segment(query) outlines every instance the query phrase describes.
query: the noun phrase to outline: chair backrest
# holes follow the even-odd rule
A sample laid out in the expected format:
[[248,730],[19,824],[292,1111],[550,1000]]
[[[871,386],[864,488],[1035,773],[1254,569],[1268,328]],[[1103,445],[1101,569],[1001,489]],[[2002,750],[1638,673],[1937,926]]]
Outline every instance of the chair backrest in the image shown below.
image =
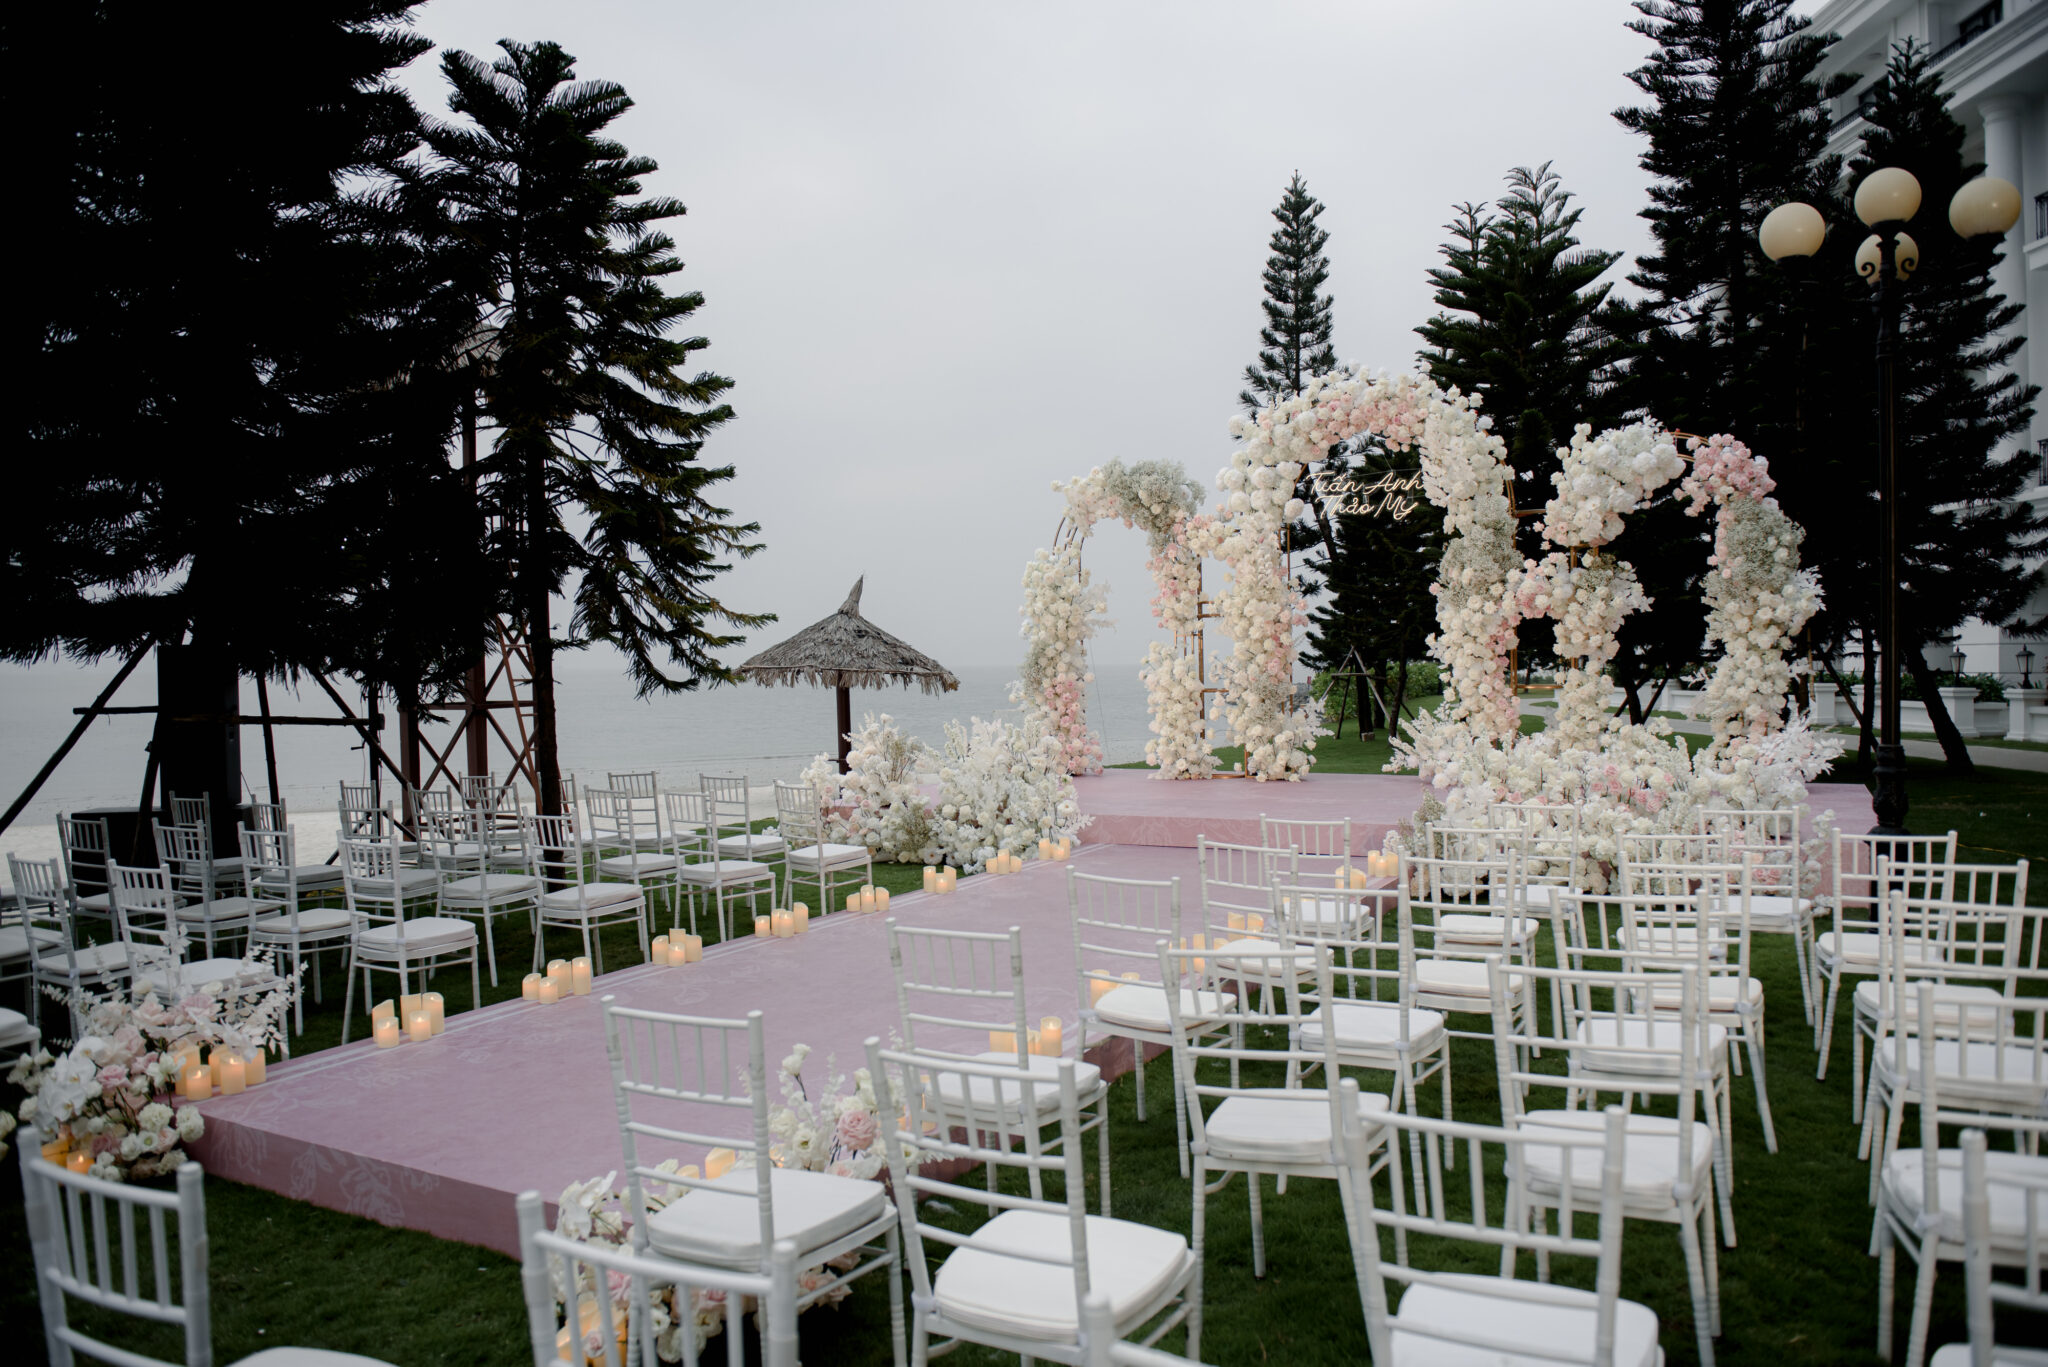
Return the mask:
[[1617,838],[1617,863],[1671,864],[1716,863],[1723,843],[1719,834],[1693,831],[1624,831]]
[[777,780],[774,786],[778,826],[787,845],[793,849],[808,845],[824,844],[824,796],[814,784],[807,782],[790,783]]
[[213,817],[209,793],[202,793],[196,797],[181,797],[174,794],[166,794],[173,825],[198,827],[206,844],[207,857],[211,858],[213,853],[212,846]]
[[[41,937],[52,937],[60,944],[71,963],[71,976],[75,978],[75,953],[70,905],[64,894],[64,885],[58,861],[54,858],[45,861],[23,860],[11,853],[7,856],[11,883],[15,891],[17,914],[32,947]],[[44,952],[39,949],[33,954],[32,963],[41,961]]]
[[1404,973],[1410,971],[1416,958],[1478,959],[1484,957],[1485,948],[1442,940],[1439,933],[1443,918],[1450,915],[1489,914],[1488,907],[1497,896],[1518,902],[1515,892],[1520,854],[1510,846],[1501,861],[1403,856],[1396,875],[1400,955]]
[[[690,1016],[622,1006],[609,993],[601,999],[609,1060],[618,1112],[634,1247],[643,1253],[648,1249],[647,1222],[653,1211],[651,1184],[733,1192],[733,1184],[704,1176],[697,1166],[661,1166],[665,1160],[694,1156],[694,1150],[731,1149],[739,1166],[751,1166],[761,1178],[775,1165],[768,1122],[769,1097],[763,1014],[758,1009],[740,1020]],[[757,1203],[763,1272],[773,1245],[772,1182],[757,1179],[751,1190],[735,1193]],[[726,1131],[689,1128],[704,1114],[699,1108],[710,1108],[713,1124],[726,1112],[732,1122]]]
[[1490,824],[1515,833],[1530,843],[1524,847],[1532,861],[1531,878],[1559,879],[1567,886],[1579,888],[1583,807],[1576,803],[1539,801],[1497,802],[1489,806],[1488,817]]
[[1318,977],[1312,1000],[1304,996],[1299,1008],[1306,1013],[1311,1006],[1351,998],[1400,1005],[1398,1039],[1404,1043],[1410,1038],[1408,1013],[1413,994],[1413,982],[1401,969],[1398,956],[1398,930],[1390,940],[1377,917],[1353,917],[1343,934],[1334,934],[1320,923],[1307,935],[1295,934],[1298,917],[1289,905],[1310,899],[1365,898],[1371,894],[1343,893],[1309,887],[1290,887],[1276,882],[1274,889],[1278,934],[1293,944],[1313,944],[1328,951],[1319,961],[1330,964],[1328,978]]
[[[892,916],[884,924],[896,992],[903,1048],[960,1059],[1006,1049],[1021,1058],[1028,1056],[1029,1035],[1023,980],[1021,928],[1011,927],[1007,933],[973,932],[903,926]],[[934,1042],[948,1032],[969,1032],[969,1044]],[[997,1033],[1014,1034],[1014,1044],[997,1044]]]
[[587,887],[592,875],[585,865],[576,817],[567,814],[549,815],[526,813],[520,817],[521,837],[525,844],[530,873],[546,887],[560,889],[574,888],[580,905],[587,908]]
[[1880,858],[1898,865],[1939,868],[1955,864],[1958,836],[1953,829],[1940,836],[1926,835],[1890,836],[1837,830],[1830,855],[1830,897],[1840,921],[1862,921],[1874,927],[1881,918],[1881,885],[1878,876]]
[[[1327,1078],[1336,1078],[1339,1061],[1335,1046],[1336,1030],[1323,1030],[1324,1047],[1310,1051],[1299,1047],[1301,1017],[1296,986],[1304,966],[1313,971],[1327,948],[1294,945],[1283,936],[1271,940],[1269,952],[1235,947],[1227,964],[1196,950],[1156,946],[1171,1034],[1174,1064],[1180,1075],[1192,1144],[1205,1148],[1207,1114],[1232,1098],[1278,1085],[1280,1076],[1257,1076],[1240,1086],[1243,1065],[1283,1065],[1291,1075],[1308,1066],[1325,1065]],[[1198,1032],[1183,1011],[1182,990],[1196,992],[1204,1015]],[[1333,1109],[1329,1132],[1333,1148],[1328,1161],[1336,1162],[1336,1094],[1332,1090],[1323,1098]],[[1223,1079],[1219,1081],[1215,1067],[1204,1080],[1202,1063],[1219,1064]],[[1274,1041],[1262,1048],[1261,1038]]]
[[389,839],[400,832],[400,826],[387,806],[367,804],[356,805],[344,802],[337,807],[339,822],[338,837],[374,841]]
[[715,861],[718,857],[718,841],[722,835],[714,804],[703,792],[663,791],[659,800],[669,831],[669,852],[678,859],[707,858]]
[[1618,875],[1622,956],[1632,967],[1693,966],[1697,952],[1704,952],[1720,973],[1747,969],[1750,919],[1750,856],[1744,854],[1744,864],[1625,861]]
[[743,776],[715,776],[700,773],[700,790],[709,800],[721,824],[732,824],[749,829],[752,821],[748,780]]
[[405,940],[404,908],[408,900],[419,898],[420,893],[407,894],[396,832],[382,840],[341,839],[339,851],[347,909],[360,929],[390,923],[400,946]]
[[1901,1003],[1910,1001],[1914,983],[1922,981],[1996,987],[2010,998],[2026,978],[2040,979],[2041,930],[2048,929],[2048,911],[2026,905],[2028,860],[2009,865],[1954,864],[1929,866],[1895,865],[1880,855],[1879,883],[1890,889],[1888,913],[1880,925],[1877,984],[1879,1017],[1887,1021]]
[[1294,850],[1300,859],[1300,868],[1304,876],[1327,875],[1351,867],[1355,853],[1351,818],[1313,821],[1273,818],[1262,812],[1260,816],[1261,843],[1263,847]]
[[66,884],[75,909],[80,899],[107,893],[107,870],[112,858],[108,823],[105,818],[84,818],[59,813],[57,818]]
[[1243,845],[1212,841],[1198,835],[1197,850],[1203,933],[1213,936],[1246,931],[1251,916],[1263,921],[1270,912],[1272,882],[1278,877],[1291,885],[1300,882],[1301,857],[1294,848]]
[[[2048,1118],[2002,1114],[2003,1107],[1989,1086],[2007,1082],[2019,1090],[2036,1089],[2048,1080],[2048,1063],[2039,1034],[2048,1018],[2048,998],[2036,997],[1997,1003],[1940,1004],[1939,988],[1931,981],[1914,984],[1915,1023],[1933,1020],[1936,1026],[1899,1039],[1899,1047],[1917,1052],[1922,1177],[1921,1203],[1930,1226],[1942,1215],[1941,1128],[1967,1126],[1981,1135],[1988,1130],[2008,1132],[2014,1149],[2034,1154],[2048,1134]],[[2017,1213],[2002,1193],[2000,1215],[2006,1224],[2023,1223],[2037,1258],[2030,1264],[2033,1289],[2039,1292],[2041,1275],[2048,1272],[2048,1173],[2037,1174],[2029,1209]],[[2002,1169],[1998,1180],[2002,1188],[2012,1180]],[[2001,1241],[2009,1243],[2019,1236],[2006,1232]],[[2009,1249],[2000,1258],[2012,1266]],[[2023,1171],[2015,1165],[2012,1178]]]
[[[2048,1086],[2048,973],[2013,965],[2008,971],[2007,995],[1999,1000],[1943,1001],[1935,978],[1955,978],[1946,964],[1939,974],[1925,972],[1911,955],[1893,952],[1884,967],[1892,989],[1877,1022],[1878,1038],[1897,1034],[1900,1051],[1918,1047],[1922,1069],[1915,1080],[1928,1112],[1941,1109],[1940,1093],[1946,1089],[1995,1111],[1991,1099],[2005,1094],[2036,1105],[2041,1089]],[[1886,906],[1885,938],[1897,942],[1909,915],[1906,895],[1895,891]],[[1914,1001],[1919,1012],[1910,1023],[1900,1021],[1896,1005]],[[2035,936],[2048,926],[2048,916],[2037,912],[2032,918]],[[1942,953],[1941,941],[1929,936],[1931,956]]]
[[625,796],[652,799],[660,792],[656,771],[641,771],[607,772],[607,787]]
[[[1371,936],[1380,919],[1375,913],[1387,891],[1289,882],[1283,875],[1275,874],[1269,885],[1265,928],[1286,935],[1296,943],[1327,942],[1378,944]],[[1356,939],[1353,928],[1364,927],[1368,937]],[[1312,879],[1315,874],[1304,869],[1299,876]],[[1385,947],[1393,950],[1397,942],[1387,941]]]
[[175,995],[177,971],[183,948],[177,913],[181,900],[172,875],[165,867],[137,867],[117,863],[111,866],[111,889],[115,923],[121,941],[128,947],[130,964],[139,983],[146,976],[162,975],[165,992]]
[[[75,1354],[134,1367],[211,1367],[212,1353],[208,1283],[208,1246],[201,1166],[189,1160],[178,1169],[173,1190],[107,1180],[73,1172],[41,1157],[41,1134],[32,1123],[23,1127],[19,1157],[30,1240],[50,1362],[69,1362]],[[69,1305],[75,1300],[97,1312],[172,1326],[184,1334],[184,1355],[175,1362],[148,1356],[96,1336],[71,1320]]]
[[1090,982],[1101,982],[1114,987],[1129,979],[1159,987],[1150,980],[1157,967],[1155,944],[1162,939],[1178,947],[1184,940],[1179,878],[1157,880],[1123,879],[1080,873],[1070,864],[1067,870],[1067,891],[1074,936],[1074,958],[1079,998],[1084,1010],[1092,1005]]
[[210,838],[203,827],[188,825],[166,825],[152,820],[152,828],[159,864],[171,874],[174,887],[184,898],[201,903],[212,900],[215,889],[215,872]]
[[[742,1338],[736,1313],[745,1296],[757,1299],[763,1331],[763,1367],[796,1367],[796,1244],[785,1238],[773,1247],[768,1275],[696,1266],[640,1255],[626,1248],[563,1236],[546,1229],[540,1193],[528,1190],[516,1198],[524,1290],[535,1367],[622,1367],[629,1358],[643,1365],[659,1362],[652,1305],[660,1301],[671,1323],[691,1324],[700,1292],[720,1293],[735,1315],[727,1331],[733,1344]],[[686,1327],[678,1339],[684,1367],[695,1367],[700,1360],[693,1332]],[[566,1323],[589,1331],[569,1334]],[[569,1341],[581,1338],[581,1353]],[[557,1303],[564,1308],[558,1324]]]
[[1464,863],[1504,863],[1509,849],[1519,844],[1519,832],[1491,826],[1463,826],[1446,823],[1435,823],[1423,826],[1421,855],[1429,858]]
[[300,899],[295,858],[295,831],[288,825],[276,830],[243,826],[239,832],[244,894],[248,898],[281,900],[284,904],[283,912],[293,933],[297,932]]
[[[1357,1107],[1357,1082],[1347,1077],[1340,1086],[1344,1144],[1360,1226],[1352,1240],[1373,1362],[1532,1359],[1541,1354],[1511,1328],[1551,1306],[1584,1304],[1571,1293],[1543,1282],[1460,1275],[1467,1263],[1531,1253],[1539,1260],[1560,1256],[1593,1258],[1596,1303],[1590,1356],[1573,1360],[1604,1367],[1613,1365],[1621,1276],[1625,1116],[1618,1105],[1588,1116],[1585,1137],[1538,1134],[1395,1112],[1374,1114],[1373,1123],[1388,1128],[1391,1206],[1380,1204],[1372,1176],[1372,1146]],[[1530,1170],[1532,1148],[1563,1178],[1552,1199],[1562,1212],[1554,1235],[1548,1222],[1529,1220],[1505,1198],[1490,1200],[1487,1174]],[[1485,1296],[1501,1301],[1500,1313],[1432,1317],[1425,1323],[1413,1317],[1398,1324],[1404,1353],[1398,1354],[1387,1282],[1408,1288],[1442,1286],[1464,1297]],[[1419,1233],[1471,1248],[1456,1270],[1437,1271],[1382,1258],[1381,1232],[1391,1231],[1398,1242]],[[1415,1184],[1426,1203],[1411,1211],[1400,1166],[1410,1145],[1420,1147],[1423,1173]],[[1595,1215],[1598,1231],[1591,1239],[1574,1233],[1578,1213]],[[1464,1166],[1464,1182],[1444,1181],[1452,1160]]]
[[249,818],[245,825],[252,829],[263,831],[278,832],[287,828],[288,816],[285,804],[264,802],[252,799],[247,805],[249,809]]
[[[1972,1367],[2026,1367],[2048,1361],[2048,1353],[1997,1345],[1993,1309],[2000,1304],[2033,1312],[2036,1317],[2048,1313],[2048,1288],[2044,1288],[2043,1268],[2048,1268],[2048,1173],[2036,1168],[2007,1168],[2000,1171],[2001,1203],[2009,1231],[2012,1223],[2021,1226],[2015,1234],[1995,1229],[1992,1222],[1986,1132],[1974,1127],[1961,1136],[1963,1179],[1965,1262],[1965,1294]],[[2019,1283],[1994,1279],[1993,1268],[2002,1265],[2022,1268]],[[2037,1142],[2044,1122],[2028,1122]]]
[[[865,1040],[871,1076],[881,1105],[881,1146],[886,1154],[905,1240],[903,1254],[919,1304],[932,1304],[931,1243],[955,1248],[968,1242],[972,1234],[922,1218],[949,1205],[1036,1212],[1065,1220],[1070,1237],[1064,1247],[1043,1246],[1015,1252],[990,1246],[989,1259],[1014,1258],[1020,1271],[1052,1265],[1072,1270],[1076,1312],[1091,1290],[1079,1109],[1072,1059],[1059,1059],[1055,1077],[995,1064],[935,1059],[925,1054],[883,1049],[878,1038]],[[977,1165],[1019,1171],[1032,1179],[1027,1183],[992,1183],[987,1190],[937,1175]],[[1058,1138],[1057,1147],[1041,1132],[1044,1096],[1057,1096]],[[1043,1177],[1064,1175],[1064,1200],[1044,1199],[1026,1193],[1042,1189]],[[905,1155],[916,1154],[920,1163],[913,1169]]]

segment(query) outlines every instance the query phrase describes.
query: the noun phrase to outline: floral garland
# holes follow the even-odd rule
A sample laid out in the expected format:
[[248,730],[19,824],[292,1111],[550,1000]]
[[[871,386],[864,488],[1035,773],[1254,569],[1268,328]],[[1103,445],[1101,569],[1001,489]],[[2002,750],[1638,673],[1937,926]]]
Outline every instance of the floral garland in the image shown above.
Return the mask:
[[1085,823],[1075,799],[1073,780],[1064,767],[1058,738],[1048,731],[1037,714],[1027,708],[1020,722],[972,719],[968,726],[948,722],[939,773],[940,790],[933,830],[934,851],[926,863],[941,859],[967,873],[979,871],[998,851],[1021,855],[1042,839],[1072,839]]
[[1019,674],[1023,695],[1061,742],[1063,762],[1070,774],[1089,774],[1101,771],[1102,751],[1099,737],[1087,727],[1085,687],[1094,680],[1087,661],[1087,640],[1108,624],[1105,588],[1092,585],[1089,571],[1080,563],[1084,532],[1054,550],[1039,549],[1028,564],[1023,578],[1026,655]]
[[1788,728],[1779,724],[1794,669],[1787,657],[1797,635],[1822,605],[1818,575],[1798,565],[1804,533],[1769,496],[1775,485],[1765,460],[1728,435],[1689,440],[1694,469],[1681,486],[1691,516],[1716,506],[1716,536],[1706,588],[1708,640],[1724,646],[1694,713],[1711,721],[1714,739],[1698,760],[1733,773],[1762,761],[1820,771],[1840,747],[1823,757],[1812,751],[1824,742],[1803,716]]

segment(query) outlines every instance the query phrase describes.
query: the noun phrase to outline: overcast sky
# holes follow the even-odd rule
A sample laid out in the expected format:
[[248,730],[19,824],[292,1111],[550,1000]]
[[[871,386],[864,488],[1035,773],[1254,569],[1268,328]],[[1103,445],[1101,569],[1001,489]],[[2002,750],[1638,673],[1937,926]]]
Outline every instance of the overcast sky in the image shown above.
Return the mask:
[[[1017,658],[1018,582],[1025,559],[1052,536],[1062,506],[1048,485],[1112,458],[1180,460],[1207,487],[1231,450],[1225,426],[1256,345],[1270,212],[1296,168],[1325,205],[1339,357],[1378,366],[1408,366],[1431,304],[1426,280],[1454,202],[1497,197],[1507,168],[1551,160],[1585,208],[1584,240],[1633,253],[1645,245],[1640,145],[1610,115],[1637,95],[1624,76],[1648,54],[1624,0],[1295,3],[698,3],[673,0],[429,0],[417,20],[435,44],[483,53],[500,37],[557,40],[578,58],[581,76],[620,81],[638,103],[613,132],[661,166],[648,189],[681,198],[690,213],[674,225],[710,367],[733,379],[736,420],[711,440],[707,455],[738,470],[719,495],[742,517],[760,521],[767,549],[721,583],[732,604],[781,615],[745,653],[829,613],[863,572],[869,616],[950,664],[997,664]],[[1117,525],[1097,533],[1089,561],[1111,584],[1116,631],[1097,640],[1097,667],[1136,663],[1149,632],[1142,537]],[[446,88],[432,55],[406,73],[423,109],[445,115]]]

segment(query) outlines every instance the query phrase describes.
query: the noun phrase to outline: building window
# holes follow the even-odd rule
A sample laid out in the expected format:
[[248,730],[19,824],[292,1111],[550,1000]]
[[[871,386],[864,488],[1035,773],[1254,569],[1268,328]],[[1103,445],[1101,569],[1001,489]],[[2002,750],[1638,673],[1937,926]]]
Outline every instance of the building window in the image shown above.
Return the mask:
[[2003,0],[1992,0],[1962,17],[1958,23],[1955,37],[1935,53],[1932,61],[1937,63],[1943,58],[1988,31],[2003,19]]

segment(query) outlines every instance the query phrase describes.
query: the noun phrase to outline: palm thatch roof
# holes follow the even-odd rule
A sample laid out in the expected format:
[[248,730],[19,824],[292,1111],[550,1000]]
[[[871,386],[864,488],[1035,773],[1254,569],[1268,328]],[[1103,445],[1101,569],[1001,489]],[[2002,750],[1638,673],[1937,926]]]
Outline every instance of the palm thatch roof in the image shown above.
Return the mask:
[[918,685],[933,694],[958,689],[958,679],[940,664],[867,620],[859,611],[864,577],[856,583],[838,611],[739,665],[738,672],[765,686],[807,684],[831,688],[881,688],[893,682]]

